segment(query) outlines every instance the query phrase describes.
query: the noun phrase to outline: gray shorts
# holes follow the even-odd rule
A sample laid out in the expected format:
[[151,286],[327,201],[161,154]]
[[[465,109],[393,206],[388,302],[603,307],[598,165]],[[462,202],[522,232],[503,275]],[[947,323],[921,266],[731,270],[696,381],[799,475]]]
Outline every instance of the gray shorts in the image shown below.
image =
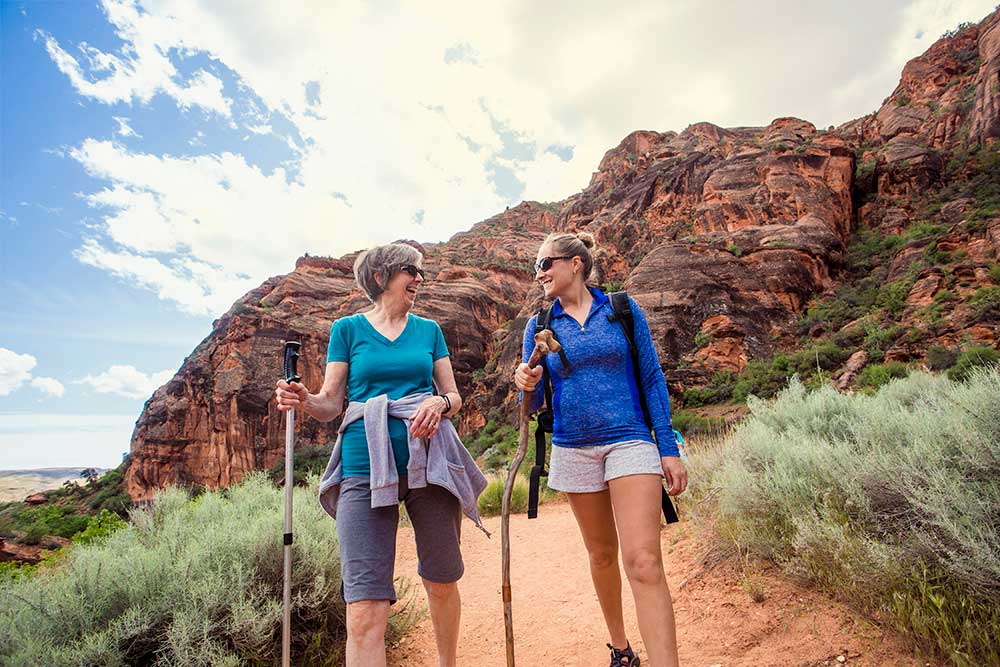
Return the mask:
[[[348,603],[364,600],[389,600],[394,603],[397,598],[393,582],[399,507],[395,505],[372,509],[369,477],[348,477],[343,480],[338,503],[336,527],[340,550],[343,598]],[[460,550],[460,537],[462,512],[459,500],[444,488],[432,485],[416,489],[407,489],[405,476],[400,477],[400,499],[404,502],[414,530],[418,560],[418,573],[422,578],[438,583],[451,583],[459,580],[465,571]]]
[[635,474],[663,474],[658,447],[654,443],[640,440],[632,440],[603,445],[576,447],[552,446],[548,486],[553,489],[569,493],[584,493],[601,491],[608,488],[608,480]]

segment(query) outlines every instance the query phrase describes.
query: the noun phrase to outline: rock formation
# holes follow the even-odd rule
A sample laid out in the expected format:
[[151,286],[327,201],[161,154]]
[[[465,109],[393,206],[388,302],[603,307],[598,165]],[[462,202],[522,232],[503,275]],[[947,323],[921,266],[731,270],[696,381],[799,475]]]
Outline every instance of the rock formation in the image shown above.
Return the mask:
[[[749,363],[836,333],[848,327],[805,317],[812,307],[835,298],[844,286],[872,275],[904,293],[865,321],[886,327],[890,315],[899,326],[883,358],[919,362],[931,344],[954,346],[969,341],[997,346],[997,317],[976,304],[977,291],[1000,281],[1000,191],[989,188],[990,174],[1000,175],[1000,11],[943,39],[905,66],[899,85],[875,113],[823,131],[800,119],[779,117],[766,127],[723,128],[700,122],[680,132],[636,131],[606,153],[586,190],[554,204],[525,202],[439,244],[420,245],[429,277],[413,310],[442,324],[466,406],[458,421],[463,434],[513,413],[510,372],[518,360],[524,322],[542,303],[530,266],[539,243],[550,231],[587,229],[598,238],[600,284],[613,289],[627,288],[647,313],[671,391],[678,400],[687,388],[705,386],[718,372],[739,374]],[[367,303],[352,281],[353,254],[339,259],[303,256],[289,275],[273,277],[240,299],[185,361],[176,375],[150,398],[135,428],[126,480],[133,499],[147,498],[166,484],[228,486],[252,470],[273,465],[283,456],[283,420],[272,402],[273,384],[280,375],[282,340],[303,341],[301,374],[310,388],[321,385],[330,321],[363,309]],[[299,443],[323,445],[335,438],[335,425],[300,420]],[[859,259],[860,238],[895,238],[900,244]],[[838,376],[846,389],[871,357],[855,352]]]

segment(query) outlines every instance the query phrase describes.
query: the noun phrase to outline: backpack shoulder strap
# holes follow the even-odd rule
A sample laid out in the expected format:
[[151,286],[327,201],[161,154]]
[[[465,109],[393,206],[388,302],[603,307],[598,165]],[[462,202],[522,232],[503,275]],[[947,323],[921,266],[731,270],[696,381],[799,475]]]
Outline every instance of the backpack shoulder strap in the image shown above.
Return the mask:
[[613,314],[608,316],[609,321],[618,322],[621,327],[629,346],[637,390],[643,414],[647,424],[651,429],[651,420],[641,380],[638,350],[635,342],[634,327],[634,318],[627,292],[619,291],[608,294],[612,308]]

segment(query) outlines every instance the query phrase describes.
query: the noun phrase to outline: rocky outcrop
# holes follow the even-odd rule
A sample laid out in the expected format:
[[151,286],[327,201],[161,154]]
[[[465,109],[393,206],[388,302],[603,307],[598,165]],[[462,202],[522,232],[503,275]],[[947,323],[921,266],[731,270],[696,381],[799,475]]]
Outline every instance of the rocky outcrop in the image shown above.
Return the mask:
[[[832,296],[863,264],[849,258],[857,228],[901,239],[899,247],[869,265],[887,285],[904,282],[899,317],[909,337],[885,352],[885,358],[918,360],[930,343],[953,346],[963,339],[996,343],[996,331],[967,304],[977,289],[994,283],[1000,243],[1000,216],[983,213],[982,186],[958,188],[987,166],[1000,132],[1000,13],[939,41],[905,67],[899,84],[877,112],[830,130],[819,130],[804,119],[778,118],[765,127],[724,128],[700,122],[680,132],[636,131],[606,153],[585,190],[552,205],[527,202],[478,224],[444,243],[420,245],[430,280],[424,285],[414,311],[442,324],[465,403],[458,426],[464,434],[514,412],[509,373],[518,360],[524,323],[541,305],[541,292],[533,285],[532,258],[545,235],[556,230],[588,230],[598,238],[598,282],[611,289],[627,288],[646,312],[669,384],[676,397],[688,387],[704,385],[718,372],[739,373],[752,361],[800,345],[797,323],[812,302]],[[367,303],[352,281],[353,254],[340,258],[302,257],[290,274],[269,279],[237,302],[186,360],[174,378],[153,394],[135,428],[126,480],[132,498],[146,498],[165,484],[224,486],[279,460],[283,451],[283,422],[271,399],[284,339],[303,341],[301,374],[309,387],[321,385],[330,321],[364,308]],[[336,425],[300,420],[299,443],[321,445],[334,439]],[[870,357],[856,352],[836,376],[846,388]],[[919,321],[951,296],[959,303],[931,326]],[[936,231],[924,235],[911,233],[918,222]],[[821,322],[809,335],[831,334]]]

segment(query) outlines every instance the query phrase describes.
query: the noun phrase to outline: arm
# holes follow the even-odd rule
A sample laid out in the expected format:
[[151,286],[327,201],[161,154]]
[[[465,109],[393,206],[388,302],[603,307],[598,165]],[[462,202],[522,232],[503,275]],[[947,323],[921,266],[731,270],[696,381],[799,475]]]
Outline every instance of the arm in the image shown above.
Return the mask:
[[276,395],[279,410],[284,411],[294,408],[301,410],[319,421],[330,421],[338,417],[342,413],[350,364],[343,362],[327,362],[323,386],[317,394],[310,394],[304,385],[297,382],[289,384],[282,379],[277,382]]
[[653,342],[650,329],[644,313],[637,303],[629,297],[634,323],[634,335],[639,358],[639,375],[650,418],[657,437],[660,455],[665,456],[678,457],[679,453],[670,418],[670,402],[665,380]]

